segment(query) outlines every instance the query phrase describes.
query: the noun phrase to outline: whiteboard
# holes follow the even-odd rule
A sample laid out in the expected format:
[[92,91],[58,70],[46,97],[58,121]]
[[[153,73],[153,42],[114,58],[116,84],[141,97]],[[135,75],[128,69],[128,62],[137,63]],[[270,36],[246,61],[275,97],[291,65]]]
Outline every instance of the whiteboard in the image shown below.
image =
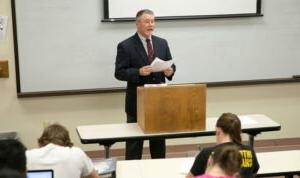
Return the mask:
[[[105,92],[125,87],[127,83],[114,79],[114,66],[117,48],[117,44],[135,33],[135,22],[109,23],[101,22],[103,11],[103,3],[99,0],[15,0],[15,27],[17,37],[16,50],[18,94],[42,92],[79,91],[87,90],[92,91],[100,90]],[[300,74],[300,21],[299,0],[264,0],[262,4],[264,16],[257,18],[235,18],[174,21],[157,21],[155,34],[168,40],[172,55],[176,62],[177,70],[172,83],[201,83],[256,80],[287,78]]]
[[162,0],[112,0],[105,0],[107,4],[106,14],[108,15],[105,18],[113,20],[123,18],[134,18],[139,10],[144,9],[150,9],[154,11],[156,17],[167,17],[202,16],[226,15],[241,14],[257,14],[257,0]]

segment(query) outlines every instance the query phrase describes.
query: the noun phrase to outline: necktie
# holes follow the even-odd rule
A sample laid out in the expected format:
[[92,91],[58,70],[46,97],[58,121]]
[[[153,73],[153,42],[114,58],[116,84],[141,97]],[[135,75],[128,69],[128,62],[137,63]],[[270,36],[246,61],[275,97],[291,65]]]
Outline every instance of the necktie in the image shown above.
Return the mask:
[[150,39],[146,39],[147,44],[148,58],[149,62],[151,63],[153,61],[154,53],[151,43]]

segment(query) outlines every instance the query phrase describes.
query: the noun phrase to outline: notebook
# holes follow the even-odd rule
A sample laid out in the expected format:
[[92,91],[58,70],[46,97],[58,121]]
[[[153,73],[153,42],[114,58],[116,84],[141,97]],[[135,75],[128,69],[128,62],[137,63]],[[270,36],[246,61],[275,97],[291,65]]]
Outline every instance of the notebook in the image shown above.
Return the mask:
[[54,175],[53,170],[27,170],[27,178],[54,178]]

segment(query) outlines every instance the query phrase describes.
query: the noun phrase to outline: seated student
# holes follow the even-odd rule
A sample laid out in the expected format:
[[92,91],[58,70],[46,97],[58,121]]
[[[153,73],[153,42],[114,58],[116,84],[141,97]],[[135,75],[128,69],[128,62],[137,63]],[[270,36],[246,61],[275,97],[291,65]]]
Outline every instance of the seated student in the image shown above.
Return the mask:
[[206,169],[205,174],[195,177],[198,178],[234,178],[238,176],[240,168],[242,162],[242,158],[238,147],[235,145],[222,145],[224,146],[220,146],[215,149],[213,154],[211,154],[208,160]]
[[39,148],[26,151],[27,161],[27,166],[28,170],[43,169],[52,169],[54,172],[54,178],[78,178],[82,177],[93,178],[99,178],[99,177],[90,158],[78,147],[73,147],[73,144],[70,139],[69,133],[65,127],[59,124],[54,124],[47,127],[43,132],[41,136],[38,140]]
[[23,172],[23,175],[22,173],[18,171],[13,169],[3,168],[4,169],[0,169],[0,178],[26,178],[26,176]]
[[25,154],[26,148],[19,140],[13,139],[2,139],[4,140],[0,140],[0,169],[10,169],[18,171],[19,173],[25,177],[26,175],[26,158]]
[[224,113],[218,118],[216,125],[216,139],[217,145],[213,147],[205,148],[198,154],[195,160],[191,169],[186,178],[191,178],[195,176],[203,174],[205,171],[208,159],[212,152],[218,147],[224,145],[236,145],[240,148],[240,152],[242,157],[242,163],[240,171],[240,176],[243,178],[251,178],[255,176],[259,168],[259,164],[255,153],[252,147],[245,145],[241,144],[241,123],[237,115],[230,113]]

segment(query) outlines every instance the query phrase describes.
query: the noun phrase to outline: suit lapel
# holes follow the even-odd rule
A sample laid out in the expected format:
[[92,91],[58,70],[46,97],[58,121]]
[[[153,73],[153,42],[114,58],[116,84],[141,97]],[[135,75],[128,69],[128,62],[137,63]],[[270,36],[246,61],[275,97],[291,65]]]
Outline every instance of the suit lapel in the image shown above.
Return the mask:
[[137,52],[141,57],[141,58],[144,62],[145,64],[149,65],[148,57],[146,52],[140,39],[138,36],[137,32],[135,35],[135,48]]
[[157,56],[158,52],[160,49],[159,50],[159,45],[157,39],[156,40],[155,36],[152,35],[152,41],[154,53],[154,60]]

